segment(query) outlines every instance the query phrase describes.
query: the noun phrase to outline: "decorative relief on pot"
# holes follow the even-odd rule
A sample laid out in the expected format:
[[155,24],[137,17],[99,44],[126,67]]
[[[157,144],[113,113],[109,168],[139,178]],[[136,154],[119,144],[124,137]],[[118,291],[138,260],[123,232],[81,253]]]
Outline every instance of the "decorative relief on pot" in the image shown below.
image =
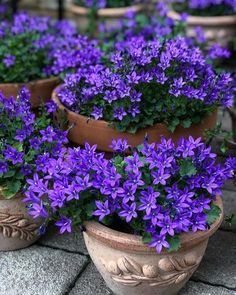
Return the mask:
[[38,234],[39,225],[36,224],[25,218],[24,215],[20,214],[14,214],[14,215],[7,213],[0,212],[0,233],[2,233],[5,238],[18,238],[18,239],[30,241],[34,239]]
[[149,264],[141,265],[132,259],[127,257],[122,257],[115,261],[113,260],[108,262],[102,261],[104,266],[111,276],[112,279],[118,283],[128,286],[132,286],[135,287],[143,283],[145,283],[151,286],[163,286],[176,284],[180,283],[192,275],[197,268],[200,263],[202,257],[200,257],[195,253],[186,254],[183,258],[163,258],[158,261],[158,266]]

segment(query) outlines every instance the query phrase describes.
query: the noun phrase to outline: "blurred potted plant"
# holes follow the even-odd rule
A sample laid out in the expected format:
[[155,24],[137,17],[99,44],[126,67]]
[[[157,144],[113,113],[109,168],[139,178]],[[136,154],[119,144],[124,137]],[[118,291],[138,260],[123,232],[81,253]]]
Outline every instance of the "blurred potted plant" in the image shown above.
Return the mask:
[[[167,294],[172,295],[177,294],[198,267],[206,249],[209,237],[217,230],[223,220],[223,211],[221,197],[221,189],[225,180],[233,176],[233,166],[235,169],[236,159],[229,159],[224,166],[216,164],[216,155],[198,139],[182,139],[176,145],[170,140],[162,139],[161,144],[150,144],[146,143],[134,150],[131,156],[124,156],[125,149],[129,146],[123,140],[113,141],[115,155],[111,160],[105,160],[104,155],[95,153],[95,146],[91,147],[87,144],[85,149],[70,149],[56,159],[57,169],[52,169],[52,162],[47,162],[45,166],[48,176],[44,177],[39,173],[35,174],[33,178],[28,180],[29,186],[28,191],[32,208],[44,204],[42,209],[47,212],[50,217],[56,220],[56,224],[62,233],[72,231],[72,226],[84,226],[84,237],[90,256],[109,287],[116,295],[133,294]],[[38,216],[43,215],[39,212],[30,208],[30,212]]]
[[[7,98],[0,93],[0,112],[1,116],[0,127],[0,251],[7,250],[15,250],[29,246],[39,238],[40,232],[43,228],[43,219],[34,220],[29,216],[26,206],[22,201],[24,196],[24,191],[26,183],[26,177],[29,177],[33,172],[43,168],[43,159],[45,162],[51,153],[56,154],[61,153],[62,145],[67,142],[66,131],[65,133],[54,128],[50,123],[50,119],[46,113],[42,113],[40,118],[36,119],[34,114],[30,110],[30,100],[28,91],[22,88],[16,100],[13,97]],[[51,111],[55,109],[51,102],[48,106]]]
[[97,33],[98,29],[100,23],[105,21],[106,25],[109,26],[113,24],[118,20],[123,18],[131,11],[135,12],[139,12],[143,10],[145,6],[144,1],[134,0],[97,0],[99,1],[91,0],[74,0],[72,4],[69,7],[69,11],[75,15],[80,29],[85,30],[92,36],[93,36]]
[[218,43],[226,47],[232,45],[233,39],[236,33],[236,2],[231,0],[207,0],[203,1],[189,0],[168,0],[171,6],[171,10],[169,14],[172,18],[177,19],[181,19],[181,14],[186,13],[187,20],[186,20],[188,27],[188,34],[192,36],[196,35],[195,27],[202,27],[205,34],[206,38],[210,44],[214,43]]
[[[19,13],[14,16],[12,21],[2,21],[0,25],[0,33],[2,41],[0,55],[0,78],[1,80],[0,89],[7,97],[12,95],[16,97],[19,90],[24,84],[31,91],[31,100],[33,108],[38,107],[42,102],[50,99],[52,91],[60,82],[59,75],[70,70],[74,67],[79,66],[81,61],[80,57],[83,46],[87,47],[88,42],[85,37],[77,36],[75,27],[70,23],[66,21],[56,22],[47,17],[31,16],[25,13]],[[83,59],[84,64],[87,61]]]
[[162,42],[157,40],[147,41],[142,37],[134,37],[119,44],[118,49],[104,56],[101,62],[95,66],[79,69],[77,73],[66,76],[64,84],[56,89],[53,94],[53,99],[58,106],[57,118],[60,123],[62,115],[67,117],[68,122],[72,126],[69,133],[69,139],[76,144],[83,145],[87,142],[91,144],[97,144],[98,150],[111,152],[110,143],[113,139],[123,138],[128,140],[128,144],[134,147],[142,143],[145,136],[149,137],[150,142],[158,142],[162,136],[177,140],[182,136],[187,137],[191,135],[195,137],[203,136],[204,130],[214,128],[216,121],[216,112],[219,105],[231,106],[233,95],[230,74],[222,73],[218,75],[206,61],[199,48],[189,44],[187,39],[180,37]]

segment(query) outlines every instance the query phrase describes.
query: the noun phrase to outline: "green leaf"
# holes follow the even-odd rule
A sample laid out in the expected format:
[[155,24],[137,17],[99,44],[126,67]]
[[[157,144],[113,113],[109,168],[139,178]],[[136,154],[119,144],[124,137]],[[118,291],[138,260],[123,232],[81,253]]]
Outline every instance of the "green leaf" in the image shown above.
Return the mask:
[[214,203],[211,207],[211,210],[207,212],[207,223],[210,225],[212,225],[219,217],[221,213],[221,209],[216,205]]
[[177,251],[180,249],[181,245],[180,239],[179,236],[173,236],[175,237],[171,237],[167,238],[168,244],[169,242],[170,248],[169,247],[168,252],[172,252]]
[[3,177],[6,178],[11,178],[15,175],[15,171],[13,170],[9,170],[8,172],[3,174]]
[[197,170],[192,162],[192,160],[190,159],[186,159],[182,161],[181,160],[180,169],[180,173],[181,177],[187,176],[190,177],[196,175],[197,171]]
[[185,128],[189,128],[191,126],[192,122],[190,119],[187,119],[182,122],[182,126]]
[[21,187],[21,182],[19,181],[15,181],[13,182],[7,182],[6,189],[5,188],[2,192],[3,196],[7,199],[9,199],[13,197],[20,191]]
[[146,233],[146,231],[142,236],[142,240],[144,244],[147,244],[151,242],[152,238],[151,234],[150,233]]

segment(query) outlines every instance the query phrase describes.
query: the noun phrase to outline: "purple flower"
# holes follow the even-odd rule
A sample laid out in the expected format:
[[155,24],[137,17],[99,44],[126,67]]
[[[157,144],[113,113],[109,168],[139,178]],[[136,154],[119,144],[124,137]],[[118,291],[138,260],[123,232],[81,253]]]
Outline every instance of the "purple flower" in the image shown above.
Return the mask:
[[6,160],[7,160],[11,161],[13,165],[14,165],[18,164],[23,163],[23,153],[21,152],[19,152],[14,148],[10,146],[7,146],[5,150],[3,152],[4,155]]
[[52,113],[56,112],[58,107],[56,103],[54,101],[50,101],[46,103],[45,106],[48,113]]
[[8,55],[10,54],[6,55],[4,59],[3,58],[3,62],[7,68],[9,68],[13,66],[14,64],[15,66],[16,57],[12,55]]
[[60,230],[60,234],[62,234],[66,232],[71,233],[72,229],[71,227],[72,223],[71,219],[67,218],[68,217],[61,216],[61,218],[55,223],[57,227],[58,226]]
[[0,161],[0,174],[2,174],[7,173],[8,169],[8,167],[7,163],[6,163],[2,161]]
[[49,216],[48,212],[46,211],[44,206],[42,202],[40,204],[36,203],[35,203],[31,206],[29,210],[29,214],[34,218],[42,217],[44,218],[48,218]]
[[100,119],[101,117],[102,119],[103,113],[103,108],[94,106],[93,111],[91,114],[95,119],[96,120]]
[[128,144],[127,140],[123,139],[125,140],[120,139],[116,140],[114,139],[113,138],[112,143],[110,147],[114,150],[113,151],[120,153],[122,153],[126,151],[130,146]]
[[142,210],[143,211],[145,210],[147,215],[150,215],[152,210],[154,211],[157,207],[157,204],[156,200],[160,195],[160,193],[159,192],[155,192],[152,187],[148,187],[147,191],[141,191],[141,195],[140,199],[141,205],[139,205],[138,210]]
[[106,201],[103,203],[99,201],[96,201],[96,207],[99,209],[93,212],[94,217],[95,216],[99,216],[99,221],[102,221],[106,216],[110,215],[111,211],[110,213],[109,205],[108,201]]
[[121,121],[122,121],[122,120],[127,114],[124,109],[123,107],[118,107],[120,108],[115,108],[114,110],[113,117]]
[[125,218],[126,222],[129,223],[132,219],[137,217],[136,206],[135,202],[130,205],[124,203],[122,206],[123,208],[123,210],[119,212],[119,216]]
[[168,249],[170,246],[168,242],[166,240],[165,236],[158,235],[154,235],[156,236],[153,236],[151,243],[149,243],[150,248],[151,247],[155,247],[157,252],[157,253],[161,253],[163,247]]

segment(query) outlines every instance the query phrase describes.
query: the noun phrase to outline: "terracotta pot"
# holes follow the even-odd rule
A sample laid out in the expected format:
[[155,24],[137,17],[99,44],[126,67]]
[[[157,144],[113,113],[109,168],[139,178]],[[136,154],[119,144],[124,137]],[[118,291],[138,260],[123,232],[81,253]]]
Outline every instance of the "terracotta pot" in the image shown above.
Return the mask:
[[[97,12],[98,23],[99,25],[99,20],[101,21],[105,21],[107,26],[111,26],[115,24],[118,19],[124,18],[127,13],[131,10],[135,12],[140,12],[144,10],[144,5],[139,4],[141,5],[135,5],[128,7],[114,8],[110,8],[98,9]],[[89,22],[89,9],[72,3],[68,8],[69,12],[71,12],[76,18],[76,20],[80,30],[85,30],[88,28]]]
[[22,201],[23,197],[20,193],[13,198],[8,200],[3,198],[0,194],[0,251],[18,250],[29,246],[39,239],[39,228],[43,221],[39,219],[32,219],[28,214],[26,206]]
[[60,79],[56,77],[52,77],[54,78],[43,79],[34,81],[27,83],[6,83],[0,84],[0,90],[6,97],[12,96],[16,97],[19,91],[24,85],[30,90],[31,94],[31,98],[32,108],[36,108],[40,106],[43,102],[50,100],[53,89],[60,83]]
[[[191,37],[195,37],[196,35],[195,30],[194,32],[195,27],[200,26],[202,27],[205,33],[206,38],[211,46],[213,43],[218,43],[225,47],[229,47],[231,44],[236,34],[236,14],[231,16],[215,16],[210,17],[194,16],[189,16],[187,20],[187,35]],[[174,11],[170,11],[169,16],[175,20],[181,20],[181,15]]]
[[[143,143],[145,135],[148,135],[149,141],[150,143],[155,142],[159,142],[162,136],[168,138],[172,138],[175,143],[181,136],[188,137],[191,135],[195,138],[203,137],[205,129],[214,129],[217,119],[217,112],[213,113],[210,117],[206,118],[202,123],[193,125],[189,128],[185,128],[181,126],[177,127],[173,134],[171,133],[164,124],[157,124],[152,127],[145,128],[139,131],[135,134],[117,132],[114,128],[109,127],[106,121],[89,119],[86,117],[75,113],[69,110],[65,107],[62,104],[58,99],[57,92],[60,87],[57,87],[53,93],[52,98],[59,108],[57,114],[55,114],[55,118],[59,124],[60,127],[64,129],[72,126],[69,132],[69,139],[74,143],[78,145],[83,145],[87,142],[92,145],[97,144],[97,149],[101,151],[112,152],[112,150],[109,146],[111,145],[112,139],[127,139],[129,144],[133,147],[135,147]],[[66,127],[59,123],[65,121],[65,116],[69,124]]]
[[[127,234],[112,230],[96,222],[89,222],[85,223],[84,239],[89,253],[96,267],[101,274],[109,288],[117,295],[173,295],[177,294],[190,278],[199,266],[205,252],[208,242],[209,237],[212,236],[219,227],[223,219],[223,212],[221,217],[214,223],[208,231],[192,233],[186,233],[181,235],[181,249],[176,252],[168,253],[165,249],[161,254],[157,254],[155,249],[152,249],[143,244],[141,238],[137,236]],[[222,200],[218,198],[217,203],[223,209]]]

